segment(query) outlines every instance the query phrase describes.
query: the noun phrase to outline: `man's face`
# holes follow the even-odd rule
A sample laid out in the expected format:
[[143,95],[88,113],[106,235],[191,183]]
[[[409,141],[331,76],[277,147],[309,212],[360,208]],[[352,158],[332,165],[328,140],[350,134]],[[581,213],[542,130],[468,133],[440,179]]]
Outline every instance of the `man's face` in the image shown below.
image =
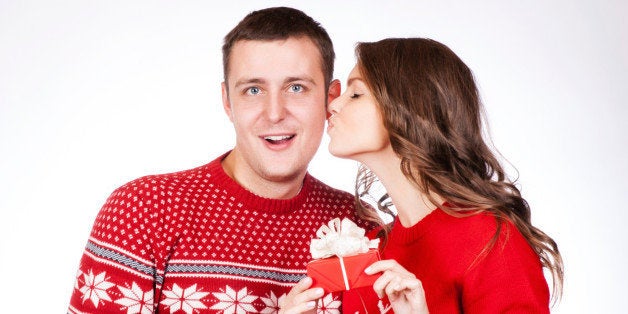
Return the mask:
[[223,83],[223,106],[234,126],[236,133],[236,145],[232,153],[235,161],[234,172],[240,181],[253,182],[267,181],[280,182],[297,179],[306,172],[309,163],[320,145],[326,114],[325,102],[328,95],[325,85],[319,50],[311,40],[305,37],[271,41],[239,41],[233,46],[229,62],[229,70],[227,82]]

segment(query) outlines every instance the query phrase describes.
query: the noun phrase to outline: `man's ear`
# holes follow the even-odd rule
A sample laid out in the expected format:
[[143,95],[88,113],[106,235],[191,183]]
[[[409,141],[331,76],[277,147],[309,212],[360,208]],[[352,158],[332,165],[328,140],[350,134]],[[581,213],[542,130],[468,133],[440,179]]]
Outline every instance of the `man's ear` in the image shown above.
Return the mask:
[[229,118],[232,123],[233,121],[232,113],[228,92],[228,88],[225,82],[221,82],[221,88],[222,98],[223,108],[225,112]]
[[328,97],[327,102],[328,104],[336,98],[340,96],[341,92],[341,84],[339,80],[338,79],[334,79],[330,84],[328,92]]

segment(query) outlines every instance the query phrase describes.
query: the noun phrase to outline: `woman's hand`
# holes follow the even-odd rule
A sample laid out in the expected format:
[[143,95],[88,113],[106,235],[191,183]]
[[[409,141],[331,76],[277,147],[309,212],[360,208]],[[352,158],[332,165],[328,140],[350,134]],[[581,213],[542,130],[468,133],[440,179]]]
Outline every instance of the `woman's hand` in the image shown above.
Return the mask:
[[316,300],[321,298],[325,291],[321,288],[316,288],[308,289],[312,284],[312,279],[309,277],[305,277],[298,282],[290,291],[283,300],[279,301],[279,314],[313,313],[316,313]]
[[414,274],[408,271],[394,260],[384,260],[373,263],[364,271],[368,274],[383,273],[374,283],[373,288],[380,299],[386,294],[395,313],[416,313],[424,314],[429,313],[426,302],[423,288],[421,283]]

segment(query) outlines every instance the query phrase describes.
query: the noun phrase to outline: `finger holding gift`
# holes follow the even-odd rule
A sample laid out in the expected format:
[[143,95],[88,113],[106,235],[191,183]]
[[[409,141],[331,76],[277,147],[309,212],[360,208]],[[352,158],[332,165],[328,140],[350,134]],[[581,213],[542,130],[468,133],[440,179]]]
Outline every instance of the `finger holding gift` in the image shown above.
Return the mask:
[[421,313],[419,314],[429,313],[427,306],[423,288],[419,280],[404,273],[400,273],[388,270],[383,273],[373,287],[380,298],[386,295],[394,312],[397,313]]
[[407,274],[409,276],[414,277],[414,274],[408,271],[395,260],[390,259],[388,260],[383,260],[375,262],[365,269],[365,273],[371,275],[380,272],[390,271]]
[[280,309],[279,313],[284,314],[291,314],[311,312],[315,314],[316,308],[316,300],[320,299],[324,294],[324,290],[321,288],[315,288],[309,289],[312,284],[312,279],[308,277],[305,277],[298,282],[290,291],[285,298],[280,301],[279,305]]
[[417,279],[415,275],[409,272],[394,260],[385,260],[374,263],[365,270],[366,274],[371,274],[381,272],[382,274],[374,283],[373,288],[379,297],[382,298],[386,295],[395,313],[428,313],[424,291],[421,282]]
[[415,278],[407,278],[396,276],[398,277],[392,277],[390,281],[386,284],[383,290],[388,297],[391,302],[398,298],[409,292],[420,290],[421,284],[419,280]]
[[406,288],[411,289],[417,288],[416,282],[418,281],[413,274],[406,272],[391,270],[385,270],[382,274],[375,282],[373,285],[373,288],[379,297],[382,298],[386,295],[406,289]]
[[423,313],[421,314],[429,313],[426,302],[425,295],[421,282],[415,278],[403,278],[397,277],[396,280],[391,281],[391,284],[386,287],[385,290],[389,301],[395,313]]

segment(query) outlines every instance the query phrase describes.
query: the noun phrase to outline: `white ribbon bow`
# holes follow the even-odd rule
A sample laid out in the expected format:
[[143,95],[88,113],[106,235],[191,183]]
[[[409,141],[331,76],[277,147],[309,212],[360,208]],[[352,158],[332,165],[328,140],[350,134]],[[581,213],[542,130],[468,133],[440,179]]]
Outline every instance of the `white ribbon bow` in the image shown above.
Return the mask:
[[379,239],[369,240],[365,235],[365,230],[357,226],[354,222],[347,218],[343,218],[342,222],[339,218],[335,218],[326,225],[321,226],[316,233],[318,239],[312,239],[310,246],[310,251],[313,259],[329,257],[335,255],[339,257],[353,255],[361,253],[365,253],[370,249],[378,247]]

